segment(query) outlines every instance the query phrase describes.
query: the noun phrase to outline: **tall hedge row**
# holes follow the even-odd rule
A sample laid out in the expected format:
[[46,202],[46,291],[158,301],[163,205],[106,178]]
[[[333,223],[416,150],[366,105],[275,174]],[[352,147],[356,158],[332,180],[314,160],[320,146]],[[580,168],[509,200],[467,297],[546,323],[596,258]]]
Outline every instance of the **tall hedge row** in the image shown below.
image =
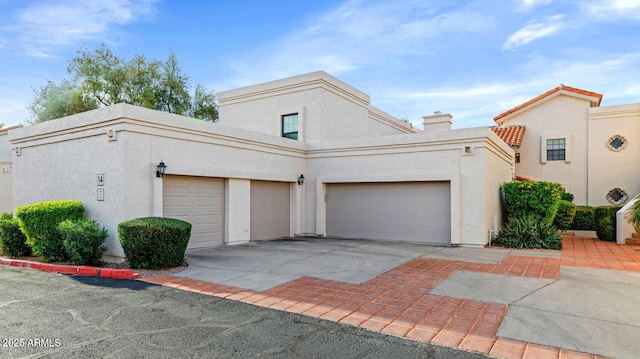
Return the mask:
[[564,190],[560,184],[552,182],[522,182],[514,181],[505,183],[502,188],[509,218],[523,218],[529,215],[533,215],[550,224],[552,224],[556,214],[562,194]]
[[44,261],[68,261],[69,257],[65,249],[61,235],[57,228],[58,224],[66,220],[81,220],[86,210],[80,201],[72,200],[57,200],[59,201],[40,202],[29,205],[21,206],[16,209],[16,216],[19,222],[20,228],[27,238],[27,242],[36,254],[42,255]]
[[593,208],[589,206],[577,206],[575,215],[571,225],[571,229],[576,230],[587,230],[591,231],[595,230],[594,220],[593,215]]
[[558,208],[554,220],[554,226],[561,230],[569,230],[576,214],[576,205],[569,201],[564,200],[560,200]]
[[593,214],[594,224],[596,232],[598,239],[605,241],[616,241],[616,215],[617,211],[622,207],[620,206],[601,206],[597,207],[593,207]]

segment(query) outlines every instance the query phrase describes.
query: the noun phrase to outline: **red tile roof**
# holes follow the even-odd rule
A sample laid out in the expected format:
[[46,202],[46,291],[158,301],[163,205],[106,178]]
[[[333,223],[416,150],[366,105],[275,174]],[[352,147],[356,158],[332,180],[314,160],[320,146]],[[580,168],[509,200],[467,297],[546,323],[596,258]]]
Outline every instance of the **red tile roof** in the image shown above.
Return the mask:
[[491,128],[502,140],[510,146],[520,146],[525,132],[526,126],[496,126]]
[[515,181],[528,182],[534,182],[536,181],[527,177],[521,176],[516,175],[515,177],[514,175],[514,179]]
[[0,133],[7,132],[13,129],[19,128],[23,126],[21,125],[18,125],[14,126],[5,128],[1,128],[0,131]]
[[594,108],[600,105],[603,95],[601,94],[567,86],[561,84],[561,85],[534,98],[505,112],[502,113],[495,117],[494,116],[494,121],[498,122],[500,119],[520,110],[533,104],[555,93],[560,91],[569,92],[590,97],[592,97],[597,101],[592,101]]

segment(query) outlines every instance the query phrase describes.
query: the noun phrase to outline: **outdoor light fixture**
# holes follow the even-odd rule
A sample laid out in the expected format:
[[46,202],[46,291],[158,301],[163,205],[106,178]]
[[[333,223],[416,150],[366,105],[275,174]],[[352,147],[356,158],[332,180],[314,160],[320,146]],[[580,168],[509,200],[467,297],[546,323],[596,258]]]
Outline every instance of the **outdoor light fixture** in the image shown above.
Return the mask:
[[161,178],[165,174],[166,168],[167,167],[162,160],[161,161],[157,166],[156,177]]
[[301,174],[298,178],[297,182],[299,186],[300,185],[303,185],[304,183],[305,178],[304,175]]

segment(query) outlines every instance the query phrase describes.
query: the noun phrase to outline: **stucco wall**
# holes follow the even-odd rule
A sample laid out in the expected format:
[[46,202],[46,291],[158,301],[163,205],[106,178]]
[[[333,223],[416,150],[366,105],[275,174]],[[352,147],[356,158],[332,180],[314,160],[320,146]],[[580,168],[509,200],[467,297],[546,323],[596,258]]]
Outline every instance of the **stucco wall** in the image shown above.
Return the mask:
[[[564,95],[560,95],[520,113],[505,121],[504,125],[523,125],[527,127],[520,149],[520,162],[515,165],[515,174],[536,180],[557,182],[563,185],[566,191],[574,194],[574,203],[583,205],[588,203],[587,193],[588,141],[588,113],[590,106],[590,101],[583,99]],[[546,140],[556,138],[567,138],[567,161],[549,161],[543,162],[543,153],[546,149]]]
[[13,173],[10,145],[7,132],[0,132],[0,214],[4,212],[11,212],[12,210],[13,199],[12,192],[12,171]]
[[[500,203],[498,190],[501,183],[512,180],[513,151],[487,128],[471,128],[433,134],[425,133],[380,137],[375,139],[357,139],[345,141],[328,141],[309,145],[307,169],[311,179],[306,187],[306,198],[316,198],[316,202],[306,201],[306,229],[315,228],[315,233],[322,235],[326,233],[324,197],[327,183],[356,182],[450,181],[451,186],[451,223],[452,243],[468,246],[484,246],[487,242],[489,228],[493,229],[495,215],[500,219]],[[466,153],[465,147],[470,147],[470,153]],[[485,165],[493,165],[488,170]]]
[[[78,199],[86,206],[88,218],[97,220],[110,231],[108,256],[123,257],[117,236],[117,224],[128,219],[162,214],[162,180],[155,177],[155,167],[161,160],[166,162],[168,174],[218,177],[236,179],[256,179],[294,182],[304,170],[301,143],[286,139],[228,127],[127,105],[116,105],[105,109],[93,111],[24,128],[11,134],[12,141],[22,149],[14,164],[14,175],[17,180],[14,187],[15,206],[58,199]],[[96,175],[99,171],[104,173],[104,202],[96,199]],[[115,135],[115,140],[108,136],[110,129]],[[237,200],[246,202],[246,198],[238,195]]]
[[[640,103],[634,104],[601,107],[589,109],[589,149],[588,153],[589,161],[589,205],[595,206],[602,205],[610,205],[606,198],[609,191],[615,188],[619,188],[625,191],[630,199],[640,192],[640,181],[638,177],[640,166]],[[628,145],[619,151],[612,151],[607,146],[608,139],[618,134],[626,139]]]
[[411,126],[371,106],[369,96],[328,74],[322,71],[218,93],[220,117],[220,123],[226,125],[260,132],[276,136],[281,136],[281,115],[299,113],[299,141],[316,142],[328,140],[356,138],[414,132]]
[[[295,182],[300,173],[306,176],[305,185],[292,191],[292,235],[324,234],[324,214],[322,210],[323,182],[385,181],[450,181],[452,190],[452,243],[466,245],[484,245],[500,202],[497,194],[499,183],[509,180],[512,157],[510,149],[487,128],[467,129],[434,134],[424,133],[329,141],[306,144],[302,142],[125,105],[111,107],[20,129],[11,135],[13,143],[21,148],[21,155],[16,157],[14,175],[18,182],[14,187],[15,205],[58,199],[78,199],[86,205],[88,218],[97,220],[110,231],[108,255],[116,257],[123,256],[117,237],[117,224],[125,219],[162,214],[162,180],[155,177],[155,167],[161,160],[165,162],[168,174],[219,177],[227,179],[225,239],[228,243],[248,240],[249,191],[243,189],[247,179]],[[97,201],[97,172],[104,173],[105,201]],[[487,163],[492,166],[491,171],[486,170]],[[472,151],[466,154],[465,147]]]

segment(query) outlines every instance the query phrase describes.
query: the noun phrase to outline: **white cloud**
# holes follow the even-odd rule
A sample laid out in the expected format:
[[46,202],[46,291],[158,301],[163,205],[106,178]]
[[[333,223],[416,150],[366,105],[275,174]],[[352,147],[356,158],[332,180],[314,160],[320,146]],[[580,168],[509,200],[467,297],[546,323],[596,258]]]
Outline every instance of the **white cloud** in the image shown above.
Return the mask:
[[621,18],[636,19],[640,19],[640,1],[636,0],[606,0],[604,1],[592,1],[583,4],[592,15],[605,20],[613,20]]
[[553,16],[547,17],[540,22],[533,22],[526,25],[515,33],[508,37],[507,41],[503,45],[503,50],[510,50],[527,44],[537,39],[550,36],[558,32],[566,26],[562,21],[565,15],[555,15]]
[[59,46],[75,45],[81,41],[89,39],[100,39],[116,25],[122,25],[139,20],[152,14],[156,0],[94,0],[90,1],[78,0],[69,0],[52,3],[45,3],[28,7],[20,10],[17,15],[15,22],[4,28],[19,41],[24,52],[31,56],[38,57],[52,56],[53,50]]
[[[457,8],[452,11],[443,11],[431,2],[407,0],[376,2],[353,0],[345,3],[333,10],[316,19],[309,19],[307,24],[297,31],[268,44],[245,57],[233,60],[231,66],[235,74],[235,82],[225,84],[230,86],[241,86],[262,81],[271,80],[283,75],[293,75],[322,69],[334,75],[339,75],[366,67],[371,68],[389,67],[392,62],[401,63],[404,56],[418,56],[433,51],[433,46],[441,46],[454,40],[457,34],[479,33],[493,30],[497,23],[492,16],[470,8]],[[440,42],[432,39],[447,36],[447,40]],[[261,58],[257,64],[255,58]]]

